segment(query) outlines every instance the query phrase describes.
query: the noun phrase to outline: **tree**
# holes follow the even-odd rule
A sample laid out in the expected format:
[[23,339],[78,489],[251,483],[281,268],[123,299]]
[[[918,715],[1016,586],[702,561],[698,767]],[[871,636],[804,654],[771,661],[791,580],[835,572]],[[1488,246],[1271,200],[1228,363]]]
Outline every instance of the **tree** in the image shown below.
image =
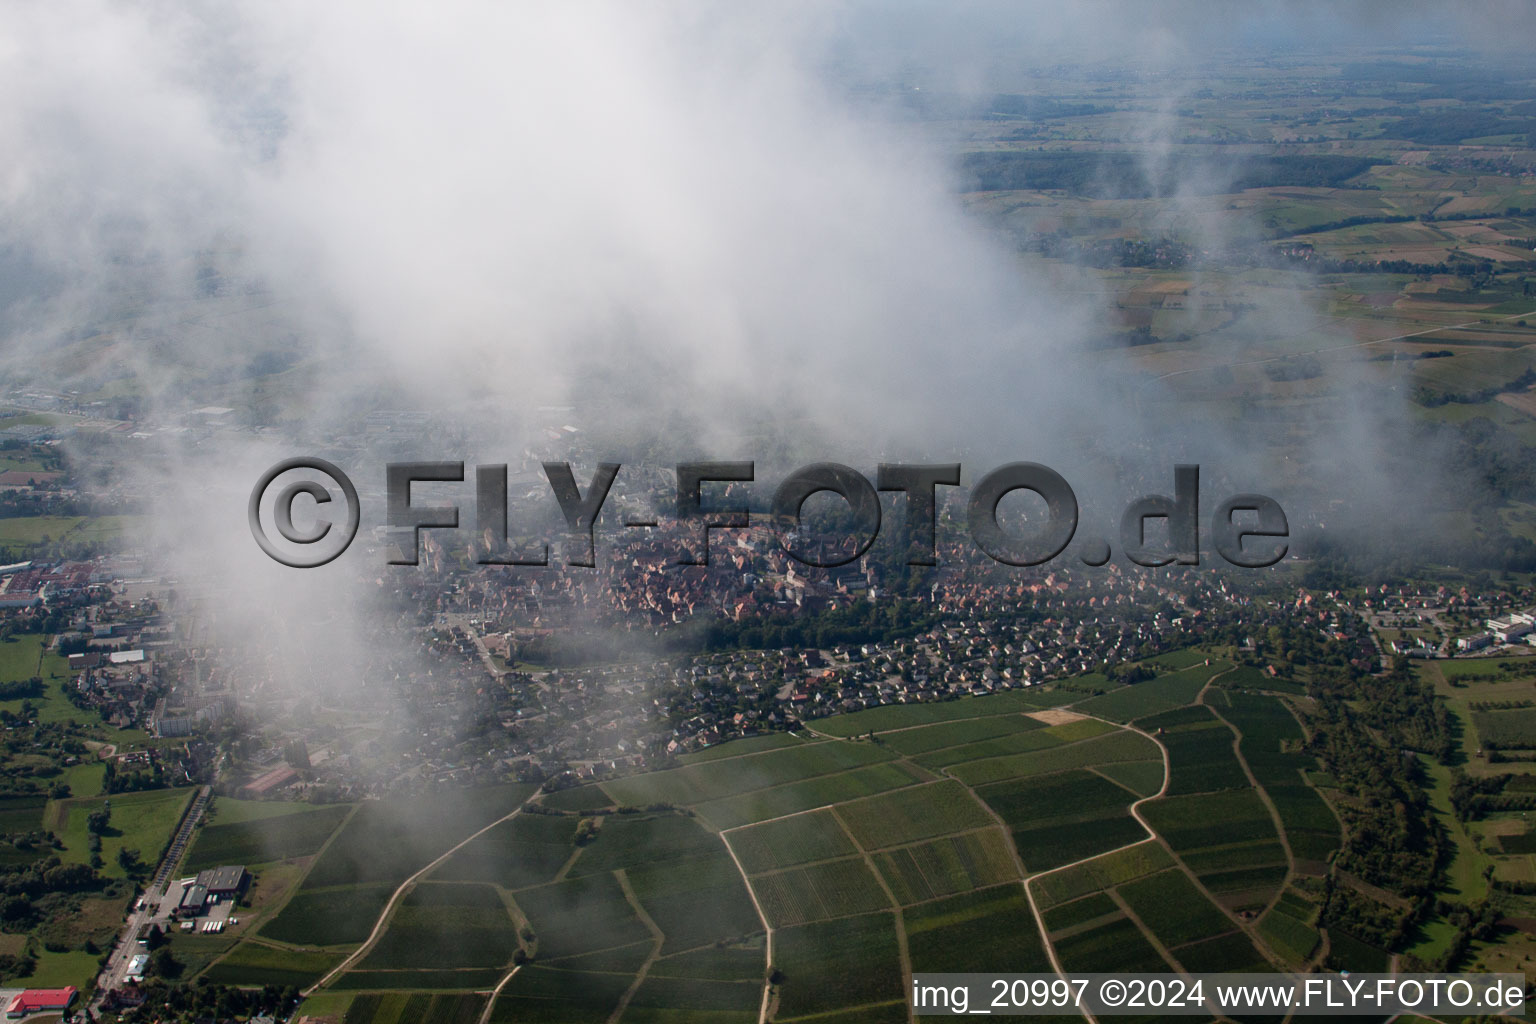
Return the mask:
[[169,946],[162,946],[151,953],[150,966],[154,974],[160,977],[171,979],[178,978],[182,973],[183,965],[176,959]]
[[100,808],[90,813],[87,817],[87,828],[90,833],[98,836],[104,834],[109,826],[111,813],[110,804],[106,803]]

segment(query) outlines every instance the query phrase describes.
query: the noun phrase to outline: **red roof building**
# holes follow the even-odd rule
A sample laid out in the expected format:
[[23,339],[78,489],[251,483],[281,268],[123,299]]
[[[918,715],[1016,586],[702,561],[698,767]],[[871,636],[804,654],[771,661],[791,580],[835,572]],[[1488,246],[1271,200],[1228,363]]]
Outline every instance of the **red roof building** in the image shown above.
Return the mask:
[[71,986],[59,989],[27,989],[13,999],[7,1008],[7,1017],[18,1018],[41,1012],[66,1010],[76,997],[77,989]]

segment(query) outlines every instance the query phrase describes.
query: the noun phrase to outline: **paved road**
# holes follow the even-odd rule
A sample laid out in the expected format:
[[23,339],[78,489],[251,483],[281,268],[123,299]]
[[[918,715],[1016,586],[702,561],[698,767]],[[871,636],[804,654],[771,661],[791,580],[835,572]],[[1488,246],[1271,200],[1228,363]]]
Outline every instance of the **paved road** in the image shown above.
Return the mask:
[[130,914],[107,964],[98,978],[92,1009],[97,1013],[107,991],[124,986],[132,957],[143,950],[135,940],[140,929],[151,922],[158,911],[160,898],[166,890],[211,796],[211,787],[203,786],[192,803],[145,893],[143,908]]

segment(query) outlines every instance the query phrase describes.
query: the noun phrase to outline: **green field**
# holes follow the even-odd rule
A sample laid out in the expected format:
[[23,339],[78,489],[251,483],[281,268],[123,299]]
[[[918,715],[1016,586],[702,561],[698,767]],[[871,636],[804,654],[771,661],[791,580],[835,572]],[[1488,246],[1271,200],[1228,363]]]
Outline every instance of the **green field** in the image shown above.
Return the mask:
[[1193,701],[1211,678],[1231,667],[1231,663],[1220,659],[1211,659],[1211,665],[1200,664],[1118,689],[1075,705],[1074,710],[1120,722],[1127,722],[1186,705]]
[[897,755],[878,744],[833,741],[799,745],[738,758],[724,758],[711,762],[628,777],[601,784],[617,803],[641,806],[662,802],[680,805],[693,805],[893,759]]
[[110,797],[78,798],[51,802],[46,812],[48,822],[65,845],[59,856],[67,863],[86,863],[90,857],[87,819],[93,811],[111,804],[108,830],[102,835],[101,854],[104,864],[100,872],[109,877],[125,877],[126,873],[117,860],[118,850],[136,849],[145,863],[154,863],[171,838],[193,796],[193,789],[164,789],[114,795]]
[[1169,870],[1122,885],[1116,890],[1139,918],[1165,947],[1171,947],[1217,935],[1234,929],[1234,923],[1205,897],[1182,871]]
[[340,960],[340,954],[283,949],[248,941],[241,943],[207,969],[200,977],[211,983],[234,985],[268,985],[304,987],[317,980]]
[[775,961],[785,978],[781,988],[779,1020],[874,1003],[903,1000],[904,996],[894,920],[890,913],[876,913],[782,929],[775,935]]
[[1050,749],[966,763],[955,767],[951,773],[970,786],[1097,764],[1121,761],[1148,760],[1160,756],[1155,743],[1145,737],[1129,731],[1120,731],[1101,737]]
[[208,824],[199,828],[184,863],[186,871],[194,871],[225,864],[249,864],[308,856],[315,853],[352,810],[351,805],[336,805],[317,809],[295,804],[274,804],[288,812],[262,817],[249,816],[245,820],[231,821],[222,813],[217,824]]
[[814,726],[817,731],[833,736],[848,737],[863,735],[872,730],[902,729],[935,723],[995,716],[1011,712],[1030,711],[1057,706],[1070,700],[1071,694],[1033,689],[1024,691],[1016,690],[983,696],[929,703],[890,705],[817,721]]
[[262,937],[292,944],[325,946],[358,943],[366,940],[396,887],[387,883],[380,885],[339,887],[334,889],[301,890],[293,895],[276,916],[264,924],[259,933]]
[[315,863],[301,885],[305,889],[376,883],[398,883],[468,836],[513,811],[535,790],[532,786],[510,785],[485,789],[460,791],[426,797],[361,803]]
[[696,809],[700,817],[714,828],[724,829],[775,818],[895,789],[925,780],[917,771],[902,764],[876,763],[852,770],[755,791],[701,804]]
[[360,970],[489,968],[507,966],[519,945],[517,931],[507,909],[492,886],[476,883],[421,882],[408,892],[397,906],[384,933],[358,966]]
[[752,877],[751,882],[771,926],[777,928],[887,909],[890,903],[876,876],[862,857],[854,857]]
[[1160,844],[1149,840],[1123,850],[1118,850],[1085,863],[1043,876],[1032,884],[1040,907],[1047,909],[1173,866],[1173,860]]
[[510,891],[551,882],[558,872],[577,852],[573,841],[578,821],[575,817],[523,813],[510,821],[496,826],[457,851],[433,873],[432,878],[445,881],[470,881],[489,882]]
[[957,836],[947,836],[877,854],[874,859],[877,868],[898,903],[905,905],[1019,879],[1006,836],[1000,829],[993,828]]
[[901,911],[914,972],[1012,971],[1017,972],[1049,972],[1051,967],[1021,886],[1004,886],[946,898]]
[[830,810],[821,810],[735,830],[730,833],[729,841],[747,872],[757,873],[804,863],[850,855],[856,852],[855,846],[840,823]]
[[846,824],[855,841],[867,851],[987,826],[995,823],[987,811],[964,786],[951,780],[943,780],[929,785],[917,786],[838,805],[836,813]]
[[919,754],[1043,728],[1043,724],[1018,712],[990,717],[963,720],[933,725],[921,728],[903,728],[881,737],[885,744],[905,755]]
[[1473,725],[1483,745],[1503,749],[1527,749],[1536,748],[1536,707],[1504,710],[1472,712],[1471,716]]

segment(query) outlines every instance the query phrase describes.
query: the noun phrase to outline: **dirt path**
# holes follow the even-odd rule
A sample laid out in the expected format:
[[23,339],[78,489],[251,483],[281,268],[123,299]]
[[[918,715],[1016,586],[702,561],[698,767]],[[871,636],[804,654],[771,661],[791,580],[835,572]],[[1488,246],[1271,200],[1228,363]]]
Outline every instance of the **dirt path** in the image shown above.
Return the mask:
[[652,952],[637,971],[633,982],[623,994],[614,1010],[607,1019],[607,1024],[618,1024],[634,995],[643,983],[651,967],[660,955],[665,939],[664,934],[647,912],[635,893],[629,881],[626,870],[621,868],[614,873],[625,899],[642,923],[651,932],[653,943]]
[[730,843],[726,831],[721,831],[719,835],[740,875],[765,931],[765,975],[763,995],[759,1016],[759,1024],[767,1024],[771,1008],[772,985],[768,979],[773,966],[773,939],[774,931],[767,919],[757,895],[739,858]]

